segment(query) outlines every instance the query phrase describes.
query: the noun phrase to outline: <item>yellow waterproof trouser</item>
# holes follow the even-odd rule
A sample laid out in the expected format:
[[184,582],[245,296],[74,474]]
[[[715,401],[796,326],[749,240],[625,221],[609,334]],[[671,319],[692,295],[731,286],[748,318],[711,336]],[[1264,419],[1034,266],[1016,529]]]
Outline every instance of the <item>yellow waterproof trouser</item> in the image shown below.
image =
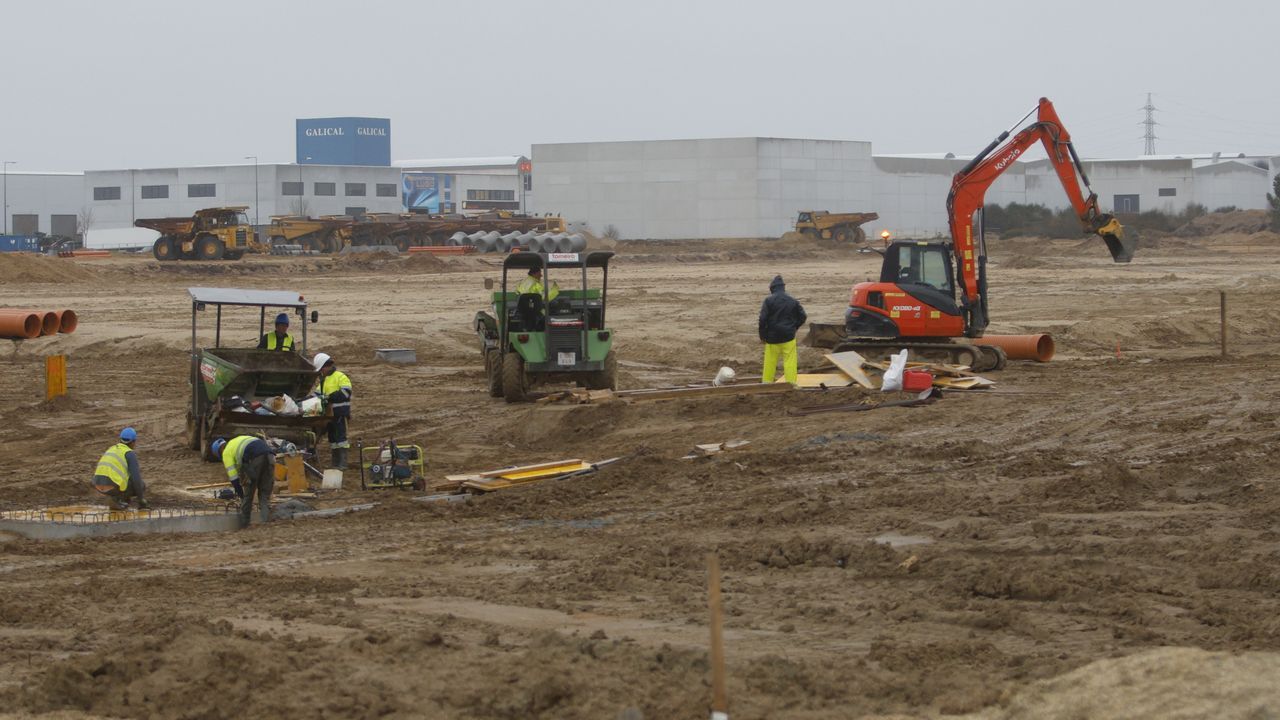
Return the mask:
[[772,344],[766,343],[764,349],[764,359],[762,375],[762,383],[774,383],[777,362],[780,355],[784,366],[784,377],[787,382],[794,385],[797,381],[797,360],[796,341],[794,339],[785,343]]

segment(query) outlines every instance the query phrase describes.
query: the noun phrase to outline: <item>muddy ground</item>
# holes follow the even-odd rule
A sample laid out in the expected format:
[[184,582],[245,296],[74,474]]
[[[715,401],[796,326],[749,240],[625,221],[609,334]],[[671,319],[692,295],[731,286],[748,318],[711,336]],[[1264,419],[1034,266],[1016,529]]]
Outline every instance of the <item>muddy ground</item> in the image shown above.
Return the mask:
[[[0,707],[19,715],[185,718],[264,717],[611,718],[705,717],[709,703],[705,554],[718,552],[724,571],[729,691],[733,718],[927,717],[971,713],[992,717],[1192,717],[1208,705],[1221,717],[1275,717],[1280,711],[1280,486],[1273,464],[1280,434],[1274,377],[1280,367],[1280,236],[1261,234],[1162,239],[1119,267],[1098,243],[1013,239],[993,248],[993,332],[1052,331],[1060,352],[1051,364],[1010,363],[992,390],[950,394],[933,406],[792,417],[787,409],[860,398],[862,390],[593,406],[513,406],[488,398],[471,321],[497,271],[491,259],[255,259],[217,264],[0,258],[0,304],[72,307],[81,314],[77,333],[0,347],[0,507],[7,509],[92,500],[86,483],[97,458],[124,424],[140,430],[139,456],[156,505],[189,506],[205,501],[183,487],[221,477],[183,445],[191,285],[298,289],[322,315],[309,348],[332,353],[356,385],[352,438],[414,440],[426,445],[432,475],[565,458],[625,458],[594,476],[500,492],[463,504],[421,505],[411,492],[342,491],[319,506],[377,501],[375,509],[333,518],[281,522],[236,533],[39,542],[4,537],[0,550]],[[709,379],[722,364],[758,373],[755,317],[770,278],[780,271],[813,320],[838,321],[851,283],[876,274],[877,256],[780,242],[622,245],[609,285],[624,388]],[[43,356],[68,354],[70,397],[43,402]],[[679,460],[693,445],[740,438],[752,444],[709,459]],[[1218,290],[1228,291],[1231,356],[1218,358]],[[372,360],[376,347],[414,347],[419,363],[395,367]],[[258,330],[255,313],[236,329],[249,344]],[[816,350],[802,349],[802,366],[821,362]]]

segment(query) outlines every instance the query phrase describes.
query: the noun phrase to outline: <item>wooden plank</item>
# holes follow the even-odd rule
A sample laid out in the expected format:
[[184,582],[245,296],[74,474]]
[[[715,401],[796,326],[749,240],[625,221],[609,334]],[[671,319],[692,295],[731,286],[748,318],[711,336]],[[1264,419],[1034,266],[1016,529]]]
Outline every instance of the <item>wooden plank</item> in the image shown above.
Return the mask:
[[615,397],[630,401],[674,399],[719,396],[734,396],[750,394],[763,394],[788,392],[794,389],[787,383],[772,383],[766,384],[758,383],[756,384],[730,385],[717,387],[713,386],[635,391],[631,390],[615,392]]
[[592,468],[589,463],[575,462],[574,463],[539,469],[519,472],[506,473],[498,477],[504,480],[517,482],[525,480],[541,479]]
[[561,460],[521,466],[516,466],[495,470],[481,472],[476,474],[482,477],[498,477],[523,472],[583,463],[581,459],[574,458],[572,459]]
[[847,351],[834,354],[825,354],[824,357],[846,375],[859,385],[868,389],[874,389],[878,387],[862,369],[864,364],[868,364],[864,357],[855,351]]
[[[845,373],[831,373],[819,374],[813,373],[811,374],[798,374],[795,386],[802,388],[813,388],[822,387],[835,388],[846,387],[853,384],[854,380]],[[775,382],[785,382],[785,378],[780,378]]]
[[968,389],[989,387],[995,384],[994,381],[980,377],[951,378],[947,377],[934,377],[933,386],[948,389]]
[[189,491],[227,487],[231,487],[231,483],[228,481],[223,482],[198,484],[184,487],[184,489]]

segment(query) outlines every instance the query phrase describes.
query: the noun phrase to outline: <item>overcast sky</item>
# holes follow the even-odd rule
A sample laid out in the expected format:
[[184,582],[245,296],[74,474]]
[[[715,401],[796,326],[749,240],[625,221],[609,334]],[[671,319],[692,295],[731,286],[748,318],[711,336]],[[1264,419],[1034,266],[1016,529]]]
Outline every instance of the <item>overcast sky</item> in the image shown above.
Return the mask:
[[1150,91],[1158,108],[1157,152],[1280,153],[1280,45],[1280,3],[1273,0],[1195,2],[918,0],[757,2],[753,0],[538,1],[220,0],[3,0],[3,109],[0,113],[0,158],[19,162],[12,170],[73,170],[234,163],[255,154],[264,162],[292,162],[295,118],[354,115],[391,118],[393,159],[526,154],[534,143],[762,135],[871,141],[874,153],[975,152],[1046,96],[1054,101],[1082,156],[1140,156],[1142,107]]

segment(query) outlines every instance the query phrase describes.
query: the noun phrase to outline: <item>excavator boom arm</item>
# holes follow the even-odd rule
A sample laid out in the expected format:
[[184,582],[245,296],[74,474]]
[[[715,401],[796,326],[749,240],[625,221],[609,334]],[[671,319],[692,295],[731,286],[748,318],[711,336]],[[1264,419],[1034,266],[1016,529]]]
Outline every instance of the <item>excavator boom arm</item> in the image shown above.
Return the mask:
[[974,237],[974,215],[984,204],[985,193],[993,182],[1037,141],[1043,145],[1084,231],[1102,236],[1116,262],[1127,262],[1133,257],[1134,243],[1124,238],[1123,230],[1114,217],[1099,211],[1096,194],[1092,192],[1068,133],[1049,99],[1040,98],[1036,121],[1009,139],[1009,131],[1004,132],[955,176],[947,202],[950,228],[965,300],[969,303],[977,303],[981,296],[978,265],[986,249],[978,247]]

